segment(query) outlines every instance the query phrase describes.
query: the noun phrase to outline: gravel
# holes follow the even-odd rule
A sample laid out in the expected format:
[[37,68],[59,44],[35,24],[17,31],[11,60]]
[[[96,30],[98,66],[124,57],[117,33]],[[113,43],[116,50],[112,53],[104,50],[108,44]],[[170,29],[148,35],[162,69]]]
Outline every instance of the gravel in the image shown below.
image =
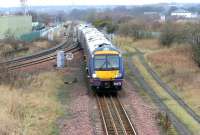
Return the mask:
[[[93,104],[91,104],[91,100],[92,100],[88,94],[88,90],[84,76],[84,74],[80,66],[81,61],[83,61],[81,55],[78,55],[75,61],[71,63],[67,63],[70,65],[70,70],[71,72],[66,71],[69,76],[72,76],[77,78],[77,82],[74,83],[76,84],[65,84],[68,85],[72,85],[72,88],[68,91],[70,91],[70,102],[66,105],[67,107],[67,111],[71,114],[65,118],[63,118],[58,122],[59,124],[60,135],[90,135],[94,134],[93,123],[93,121],[91,117],[91,108],[93,108]],[[73,69],[71,68],[74,67]]]
[[126,110],[130,116],[133,123],[139,135],[159,135],[159,129],[156,122],[155,117],[157,110],[155,107],[153,107],[147,103],[141,98],[132,84],[127,80],[125,80],[124,83],[123,94],[119,94],[120,98],[122,101]]

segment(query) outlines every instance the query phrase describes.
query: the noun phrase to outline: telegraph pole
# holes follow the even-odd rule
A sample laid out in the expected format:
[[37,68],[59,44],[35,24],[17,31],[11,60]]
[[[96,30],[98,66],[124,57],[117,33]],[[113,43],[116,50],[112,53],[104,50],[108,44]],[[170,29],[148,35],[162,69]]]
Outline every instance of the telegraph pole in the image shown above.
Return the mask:
[[20,0],[22,10],[24,15],[27,15],[28,11],[28,0]]

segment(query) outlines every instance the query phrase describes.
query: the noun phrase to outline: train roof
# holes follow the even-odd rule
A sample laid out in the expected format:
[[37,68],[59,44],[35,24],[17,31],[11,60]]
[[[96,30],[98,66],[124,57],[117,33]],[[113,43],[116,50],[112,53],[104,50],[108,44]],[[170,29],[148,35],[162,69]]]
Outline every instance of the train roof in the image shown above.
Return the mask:
[[87,43],[88,49],[91,52],[89,53],[93,53],[97,50],[105,50],[103,49],[118,51],[114,45],[105,37],[105,35],[95,28],[94,27],[82,24],[78,26],[78,28],[84,35],[85,38]]

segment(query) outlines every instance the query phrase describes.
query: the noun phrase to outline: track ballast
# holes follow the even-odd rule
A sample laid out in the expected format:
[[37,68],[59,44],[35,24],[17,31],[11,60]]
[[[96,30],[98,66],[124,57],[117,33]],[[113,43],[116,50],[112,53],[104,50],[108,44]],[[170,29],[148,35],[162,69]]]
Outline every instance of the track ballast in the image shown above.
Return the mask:
[[104,130],[106,135],[137,135],[137,133],[128,115],[118,97],[110,95],[106,96],[102,95],[104,96],[96,96],[97,101],[101,117],[103,125]]

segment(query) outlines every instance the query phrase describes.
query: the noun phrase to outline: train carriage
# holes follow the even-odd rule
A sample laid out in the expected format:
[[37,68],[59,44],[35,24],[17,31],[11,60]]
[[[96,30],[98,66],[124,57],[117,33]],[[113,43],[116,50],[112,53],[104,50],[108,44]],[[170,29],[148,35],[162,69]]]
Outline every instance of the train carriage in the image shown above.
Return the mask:
[[122,84],[124,75],[124,70],[122,57],[120,52],[109,40],[105,38],[104,34],[103,34],[95,28],[87,25],[82,24],[77,26],[78,41],[84,49],[84,52],[86,56],[88,77],[91,87],[101,90],[101,88],[112,88],[112,90],[119,90],[122,88]]

